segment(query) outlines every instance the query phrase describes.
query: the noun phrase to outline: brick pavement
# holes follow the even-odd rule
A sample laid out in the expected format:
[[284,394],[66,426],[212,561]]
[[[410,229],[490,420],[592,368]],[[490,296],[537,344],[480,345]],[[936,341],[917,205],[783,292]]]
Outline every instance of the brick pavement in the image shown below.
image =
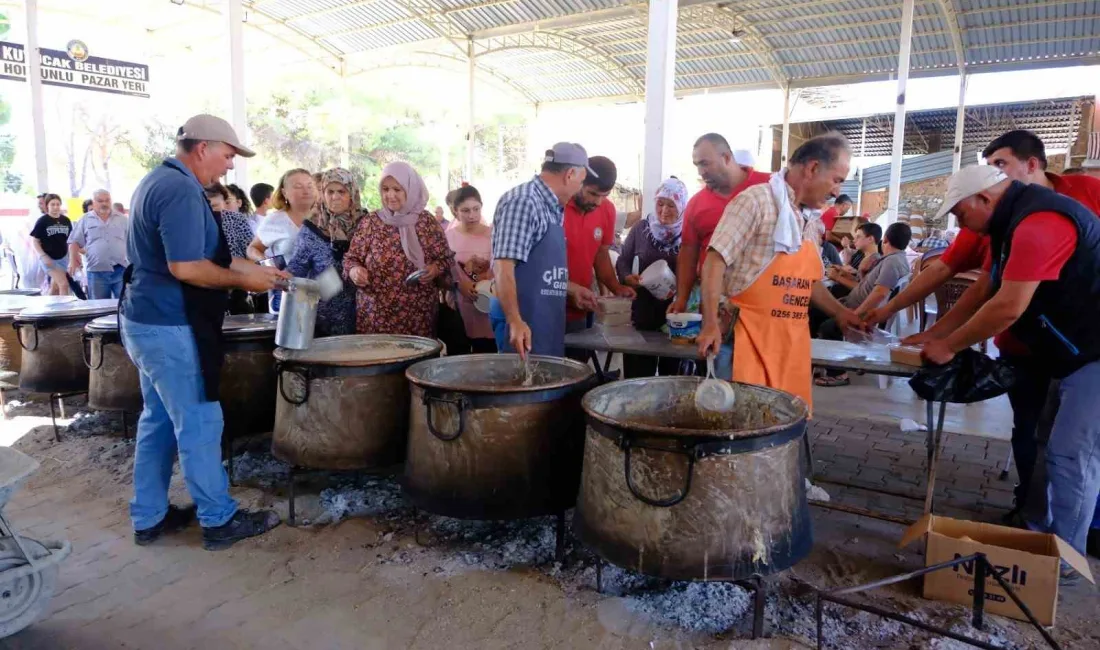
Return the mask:
[[[833,502],[915,519],[922,515],[927,482],[927,450],[924,432],[902,432],[898,426],[881,424],[858,418],[844,418],[826,415],[814,418],[809,427],[814,464],[814,481],[829,493]],[[943,515],[994,522],[1011,508],[1016,477],[1015,466],[1004,480],[998,478],[1009,450],[1009,442],[945,432],[942,440],[934,496],[934,513]],[[915,497],[910,499],[870,491],[882,490]]]

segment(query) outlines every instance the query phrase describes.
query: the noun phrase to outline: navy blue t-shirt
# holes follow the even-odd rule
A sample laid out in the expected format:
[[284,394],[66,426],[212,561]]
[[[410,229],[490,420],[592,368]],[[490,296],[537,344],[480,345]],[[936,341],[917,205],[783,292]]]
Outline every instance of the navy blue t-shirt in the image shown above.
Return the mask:
[[131,201],[130,225],[127,244],[127,255],[134,267],[132,283],[128,286],[122,310],[127,318],[141,323],[157,325],[187,325],[180,282],[169,271],[167,262],[184,262],[212,259],[218,244],[218,228],[200,183],[191,171],[177,159],[169,158],[159,167],[148,174],[138,185]]

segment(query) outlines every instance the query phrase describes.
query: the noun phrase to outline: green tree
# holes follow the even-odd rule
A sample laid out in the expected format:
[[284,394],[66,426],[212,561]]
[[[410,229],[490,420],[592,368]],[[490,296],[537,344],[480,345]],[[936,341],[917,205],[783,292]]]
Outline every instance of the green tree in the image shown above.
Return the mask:
[[[23,183],[22,176],[12,170],[16,151],[16,141],[14,136],[8,133],[1,133],[0,138],[0,176],[4,190],[12,192],[18,192],[22,189]],[[11,118],[11,105],[0,95],[0,129],[6,130]]]
[[130,152],[133,159],[146,171],[151,171],[161,164],[164,159],[173,156],[175,152],[175,129],[153,118],[144,124],[137,134],[131,133],[123,141]]

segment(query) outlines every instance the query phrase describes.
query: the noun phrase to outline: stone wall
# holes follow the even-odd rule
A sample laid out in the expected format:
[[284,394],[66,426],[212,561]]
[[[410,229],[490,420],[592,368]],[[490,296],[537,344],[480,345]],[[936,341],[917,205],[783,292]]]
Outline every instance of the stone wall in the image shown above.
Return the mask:
[[[930,227],[945,228],[946,222],[932,222],[932,219],[940,207],[946,192],[949,175],[903,184],[901,188],[901,197],[899,203],[899,213],[903,215],[922,215]],[[888,203],[886,190],[863,192],[861,211],[876,216],[886,211]],[[1059,174],[1065,167],[1065,155],[1059,154],[1048,157],[1048,171]]]

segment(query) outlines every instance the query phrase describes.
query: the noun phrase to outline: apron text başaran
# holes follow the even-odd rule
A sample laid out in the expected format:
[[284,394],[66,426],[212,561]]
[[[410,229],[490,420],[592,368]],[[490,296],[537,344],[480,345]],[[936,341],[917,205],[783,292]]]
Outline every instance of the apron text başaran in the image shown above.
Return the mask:
[[808,321],[810,298],[813,282],[822,280],[823,268],[818,247],[809,240],[805,240],[797,253],[777,253],[771,262],[749,287],[729,300],[741,310],[734,329],[733,362],[733,380],[775,388],[801,397],[812,408],[811,340]]

